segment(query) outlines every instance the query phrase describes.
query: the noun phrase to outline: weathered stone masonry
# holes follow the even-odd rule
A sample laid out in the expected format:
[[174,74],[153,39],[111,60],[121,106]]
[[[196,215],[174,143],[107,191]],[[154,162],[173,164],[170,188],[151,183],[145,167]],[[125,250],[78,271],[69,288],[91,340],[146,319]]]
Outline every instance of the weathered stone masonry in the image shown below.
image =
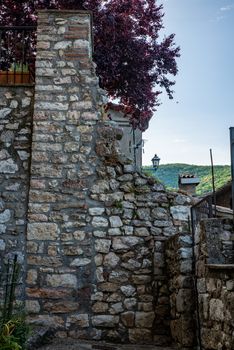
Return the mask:
[[[8,203],[3,203],[1,209],[1,247],[4,257],[8,251],[20,253],[22,262],[26,263],[26,303],[30,322],[51,324],[58,328],[59,335],[99,339],[106,338],[121,341],[166,343],[170,340],[169,322],[170,308],[164,257],[164,241],[183,227],[182,223],[187,223],[190,199],[184,195],[166,193],[163,186],[134,171],[134,166],[121,163],[116,142],[121,136],[121,132],[102,120],[99,106],[103,101],[91,60],[91,41],[90,14],[86,12],[67,12],[48,11],[39,13],[34,112],[32,117],[33,88],[13,87],[8,91],[2,88],[5,98],[1,111],[2,123],[7,130],[2,132],[2,141],[6,143],[1,153],[1,170],[4,180],[4,191],[9,191]],[[17,237],[12,245],[9,232]],[[15,223],[21,230],[13,230]],[[29,172],[29,154],[31,158],[31,167]],[[24,234],[27,220],[27,238]],[[17,184],[12,180],[17,177]]]
[[202,347],[206,350],[210,349],[215,350],[225,349],[230,350],[234,348],[234,258],[233,254],[234,250],[234,229],[232,220],[224,219],[206,219],[199,226],[196,235],[196,270],[199,301],[199,315],[201,327],[201,335]]
[[[25,298],[30,323],[53,325],[57,330],[57,335],[62,337],[69,336],[80,338],[114,340],[120,342],[153,342],[157,344],[169,343],[172,337],[179,347],[190,348],[195,344],[193,291],[191,271],[191,236],[188,232],[188,219],[192,202],[191,198],[181,193],[167,193],[162,185],[136,171],[132,165],[125,162],[123,156],[118,153],[118,141],[121,137],[121,131],[103,120],[100,107],[103,98],[91,59],[92,47],[90,21],[90,13],[83,11],[43,11],[39,13],[35,93],[33,87],[21,87],[1,88],[0,131],[1,148],[0,155],[1,196],[0,205],[0,250],[2,257],[6,258],[16,253],[20,256],[26,275],[22,280],[25,291],[20,294]],[[230,252],[230,240],[222,240],[223,254]],[[224,288],[233,290],[233,282],[228,280]],[[230,343],[230,328],[222,336]],[[208,329],[209,322],[206,318],[204,328]],[[200,286],[205,278],[201,276]],[[224,238],[228,236],[226,227]],[[165,253],[167,247],[167,262]]]
[[234,274],[233,245],[234,237],[233,224],[232,220],[212,218],[210,219],[205,219],[197,223],[195,235],[194,262],[191,234],[187,233],[179,233],[168,240],[167,245],[166,254],[169,277],[169,286],[171,305],[171,317],[170,324],[172,337],[177,345],[178,349],[193,349],[197,343],[203,350],[215,350],[220,349],[232,350],[234,346]]
[[94,150],[95,128],[98,118],[98,92],[97,79],[93,72],[93,66],[91,60],[91,40],[90,17],[89,13],[82,13],[49,11],[39,13],[38,26],[38,47],[36,67],[35,106],[34,111],[31,174],[30,185],[27,242],[27,262],[28,266],[27,285],[27,305],[29,312],[37,316],[31,316],[31,321],[40,320],[64,328],[75,322],[80,323],[81,329],[89,326],[88,313],[90,309],[91,288],[94,282],[94,246],[91,237],[88,209],[92,205],[88,201],[87,193],[96,176],[95,169],[98,163],[98,159]]
[[6,260],[16,254],[18,255],[18,259],[23,265],[25,261],[26,216],[27,212],[29,180],[29,173],[31,146],[31,127],[32,121],[33,99],[34,94],[33,87],[16,87],[15,88],[1,87],[0,112],[0,194],[0,252],[1,256],[0,273],[2,276],[2,262],[4,257]]
[[[134,167],[119,165],[119,158],[116,148],[116,139],[121,136],[119,131],[100,121],[97,79],[93,71],[91,62],[83,62],[83,55],[87,58],[90,51],[90,24],[89,15],[84,13],[75,14],[71,13],[45,12],[39,15],[37,64],[33,132],[31,175],[29,203],[27,246],[27,304],[31,322],[46,322],[61,329],[60,335],[98,339],[105,338],[121,341],[142,342],[165,342],[170,340],[169,329],[169,301],[164,269],[163,243],[166,238],[177,231],[176,224],[180,226],[180,221],[173,223],[169,208],[170,202],[175,204],[173,214],[176,219],[180,205],[189,204],[189,199],[180,195],[167,195],[163,187],[134,172]],[[81,27],[86,36],[78,39]],[[188,209],[184,209],[186,213],[182,219],[187,221]],[[50,32],[49,37],[44,34]]]

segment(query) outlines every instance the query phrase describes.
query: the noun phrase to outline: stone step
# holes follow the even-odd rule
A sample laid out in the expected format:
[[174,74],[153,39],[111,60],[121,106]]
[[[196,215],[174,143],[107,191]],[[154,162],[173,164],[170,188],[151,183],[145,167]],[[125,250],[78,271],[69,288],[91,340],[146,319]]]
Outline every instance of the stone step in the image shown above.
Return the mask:
[[52,343],[39,348],[41,350],[175,350],[175,348],[173,347],[166,347],[168,346],[163,347],[152,345],[145,345],[129,344],[123,345],[125,344],[116,344],[103,342],[87,341],[83,341],[72,339],[57,339],[52,342]]

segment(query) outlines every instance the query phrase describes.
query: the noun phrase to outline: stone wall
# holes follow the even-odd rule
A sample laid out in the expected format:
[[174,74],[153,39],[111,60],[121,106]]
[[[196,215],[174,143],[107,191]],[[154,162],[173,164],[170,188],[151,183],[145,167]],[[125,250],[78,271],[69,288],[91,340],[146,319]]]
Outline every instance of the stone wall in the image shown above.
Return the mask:
[[[232,220],[226,219],[214,219],[207,219],[202,221],[200,225],[197,226],[196,235],[196,244],[198,249],[197,256],[199,256],[199,252],[207,250],[206,263],[213,264],[230,264],[234,263],[234,237]],[[201,255],[204,256],[204,254]]]
[[0,153],[0,244],[0,275],[3,276],[3,267],[5,262],[16,254],[21,264],[25,263],[25,238],[29,181],[29,169],[31,149],[31,128],[33,109],[33,87],[18,87],[0,87],[1,98],[0,103],[0,142],[1,146]]
[[91,60],[92,44],[91,39],[90,16],[89,12],[59,11],[43,11],[39,13],[38,22],[35,99],[35,108],[33,122],[32,156],[27,237],[27,299],[26,303],[31,322],[50,324],[61,329],[70,328],[70,324],[79,325],[81,330],[89,326],[90,299],[95,279],[94,246],[90,224],[89,207],[93,205],[88,200],[88,191],[96,177],[96,168],[99,161],[94,148],[96,133],[95,126],[99,117],[98,83],[96,78]]
[[[6,89],[1,112],[2,130],[1,139],[4,143],[0,163],[3,175],[1,186],[5,188],[2,193],[0,218],[1,230],[0,247],[5,256],[7,252],[19,252],[26,269],[26,305],[30,323],[51,325],[57,329],[57,336],[93,339],[107,339],[117,341],[165,344],[170,342],[170,304],[167,272],[165,262],[165,242],[172,236],[187,229],[191,198],[183,194],[166,192],[163,186],[152,179],[136,172],[134,166],[127,164],[118,152],[118,141],[122,135],[122,131],[112,127],[104,121],[101,112],[102,96],[91,58],[92,47],[90,13],[83,11],[40,11],[38,23],[35,97],[33,121],[30,114],[34,92],[29,89],[17,88],[15,97]],[[30,180],[29,185],[29,154],[31,155]],[[27,219],[27,233],[25,237],[26,215]],[[32,122],[32,144],[30,135]]]
[[197,274],[197,281],[199,300],[199,315],[201,327],[201,339],[203,350],[213,349],[218,350],[223,349],[230,350],[234,348],[234,335],[233,331],[234,323],[234,275],[233,252],[234,233],[232,220],[228,220],[208,219],[201,223],[200,228],[197,232],[196,239],[197,246],[196,248],[197,262],[196,266]]
[[[95,292],[92,296],[93,301],[91,323],[96,327],[98,336],[117,341],[129,341],[134,343],[151,342],[158,344],[163,344],[171,342],[169,325],[170,315],[170,305],[168,289],[168,280],[165,268],[165,241],[180,230],[182,223],[187,226],[190,198],[179,194],[167,193],[161,184],[154,183],[154,180],[136,172],[132,165],[122,165],[107,156],[103,159],[104,164],[98,170],[99,179],[91,189],[91,198],[100,203],[94,212],[90,211],[92,216],[93,232],[95,243],[95,261],[97,268],[97,282],[95,286]],[[110,127],[105,127],[101,130],[97,145],[100,158],[99,146],[103,144],[107,134],[111,134]]]
[[197,223],[194,240],[195,244],[194,249],[191,234],[180,233],[170,238],[166,244],[166,259],[169,281],[171,316],[170,324],[172,337],[177,345],[178,349],[193,349],[196,344],[205,350],[211,350],[223,349],[230,350],[234,348],[234,336],[233,329],[234,311],[233,307],[234,303],[234,275],[233,252],[234,233],[232,220],[224,219],[211,219],[204,219]]
[[167,241],[166,248],[166,259],[169,281],[170,300],[171,314],[170,325],[172,337],[174,341],[179,349],[183,348],[184,349],[188,348],[193,349],[196,343],[196,330],[195,307],[195,299],[194,282],[192,274],[193,262],[193,255],[192,238],[191,233],[182,232],[172,237]]

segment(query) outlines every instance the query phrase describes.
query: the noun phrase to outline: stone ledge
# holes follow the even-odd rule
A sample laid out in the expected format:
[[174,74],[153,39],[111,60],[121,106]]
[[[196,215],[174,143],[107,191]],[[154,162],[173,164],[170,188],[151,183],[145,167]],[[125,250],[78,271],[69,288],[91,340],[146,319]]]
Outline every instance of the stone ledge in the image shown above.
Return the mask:
[[219,270],[233,270],[234,272],[234,264],[206,264],[206,267],[210,268],[208,269]]
[[27,83],[19,84],[21,83],[17,84],[0,84],[0,87],[12,88],[16,88],[20,87],[24,88],[25,87],[34,87],[35,85],[34,81],[33,83]]

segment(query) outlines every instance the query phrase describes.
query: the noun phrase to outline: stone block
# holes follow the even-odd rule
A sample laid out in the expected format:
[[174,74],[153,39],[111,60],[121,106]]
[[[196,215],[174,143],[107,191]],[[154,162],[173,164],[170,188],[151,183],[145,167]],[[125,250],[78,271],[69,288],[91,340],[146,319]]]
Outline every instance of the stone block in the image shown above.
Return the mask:
[[108,303],[104,302],[101,302],[99,301],[95,303],[92,307],[92,311],[95,313],[103,313],[107,312],[107,311],[109,307]]
[[138,285],[143,284],[143,285],[148,283],[152,282],[152,277],[149,275],[133,275],[132,277],[132,281],[136,284]]
[[134,327],[135,315],[135,313],[131,311],[127,311],[129,312],[125,312],[121,314],[121,321],[125,327],[130,328]]
[[121,286],[120,288],[122,292],[126,297],[130,297],[135,295],[136,293],[136,288],[134,286],[130,285],[123,285],[125,286]]
[[80,267],[88,265],[91,263],[91,260],[87,258],[78,258],[74,259],[71,263],[70,266]]
[[151,330],[142,328],[132,328],[130,329],[129,330],[129,339],[130,343],[136,344],[140,344],[151,343],[152,341],[152,334]]
[[119,216],[110,216],[109,218],[111,227],[114,228],[122,227],[123,225],[122,221]]
[[209,305],[210,311],[209,310],[210,319],[216,321],[223,321],[224,319],[224,305],[222,301],[223,300],[217,299],[212,298],[210,301]]
[[106,209],[101,207],[97,207],[95,208],[89,208],[89,214],[93,216],[101,215],[104,214],[105,210]]
[[[31,170],[34,176],[44,177],[55,178],[61,178],[62,176],[62,167],[58,165],[44,164],[34,164],[31,166]],[[35,158],[34,159],[35,161]]]
[[142,237],[146,237],[150,235],[148,234],[150,234],[148,229],[145,227],[137,227],[139,228],[135,228],[135,232],[136,236]]
[[99,315],[97,316],[93,316],[92,319],[91,317],[93,326],[100,327],[109,328],[113,328],[117,326],[119,322],[119,316],[105,315]]
[[185,247],[187,248],[180,248],[178,251],[179,254],[181,259],[191,259],[192,257],[192,248]]
[[134,165],[130,164],[126,165],[124,165],[124,173],[130,173],[131,174],[135,172],[135,170],[136,170]]
[[35,105],[35,109],[40,110],[44,110],[67,111],[68,109],[68,103],[50,102],[37,102]]
[[7,116],[12,112],[12,109],[10,108],[2,108],[4,109],[0,109],[0,119],[3,119]]
[[103,265],[107,267],[113,268],[117,266],[118,266],[119,262],[120,262],[120,258],[114,253],[111,252],[107,254],[104,258],[104,260]]
[[102,283],[98,285],[100,291],[105,292],[115,292],[119,289],[119,285],[115,283],[107,282],[103,283]]
[[35,287],[31,288],[26,288],[26,292],[27,296],[31,298],[44,299],[64,299],[69,299],[71,298],[73,294],[73,290],[68,289],[68,288],[59,289],[51,288],[40,288]]
[[122,302],[117,302],[119,303],[112,304],[109,310],[110,314],[119,314],[124,311]]
[[37,275],[37,270],[35,269],[29,269],[27,273],[27,277],[26,282],[30,285],[35,285],[37,283],[38,273]]
[[0,239],[0,251],[5,251],[6,247],[5,241],[2,239]]
[[136,298],[126,298],[124,301],[124,305],[127,310],[134,310],[136,308],[137,302]]
[[139,208],[141,209],[137,209],[136,213],[137,213],[138,218],[141,220],[150,220],[150,209],[148,208]]
[[130,236],[126,236],[128,237],[115,237],[114,236],[112,245],[114,250],[118,251],[119,250],[125,250],[130,248],[128,247],[133,247],[139,244],[143,244],[144,240],[142,238],[138,237]]
[[13,174],[17,172],[19,168],[18,169],[18,165],[13,161],[14,160],[10,158],[6,160],[1,160],[0,163],[0,173],[8,173]]
[[110,248],[111,244],[111,240],[103,239],[96,239],[95,244],[95,249],[97,252],[104,253],[109,253]]
[[4,210],[4,211],[0,213],[0,223],[2,224],[6,223],[10,220],[11,216],[11,213],[9,209],[8,209]]
[[40,253],[36,255],[28,255],[27,260],[28,265],[39,266],[49,268],[59,267],[63,265],[62,257],[58,256],[57,257],[53,256],[43,256],[39,255],[42,251],[44,244],[42,243],[40,248],[40,245],[38,245],[37,253]]
[[64,321],[62,317],[49,315],[45,314],[39,314],[41,315],[29,316],[28,315],[27,320],[29,324],[42,326],[52,327],[53,329],[55,328],[59,328],[64,327]]
[[65,49],[72,47],[72,41],[65,40],[67,41],[60,41],[56,43],[55,42],[54,49],[54,50],[58,50]]
[[44,310],[54,314],[61,314],[70,313],[76,311],[78,308],[79,310],[79,303],[66,300],[66,302],[60,301],[55,301],[53,300],[52,302],[48,301],[44,302],[43,307]]
[[174,206],[170,207],[170,211],[172,216],[174,220],[184,221],[188,221],[188,220],[190,217],[190,207],[188,206],[176,205],[178,206]]
[[77,278],[75,275],[71,274],[50,274],[46,276],[46,282],[48,286],[56,288],[60,287],[75,288],[76,290],[77,286]]
[[98,228],[101,227],[108,227],[109,224],[107,219],[102,217],[97,216],[93,218],[92,223],[93,226]]
[[40,305],[38,301],[36,300],[26,300],[25,307],[26,307],[26,311],[29,313],[33,314],[37,314],[39,313],[41,308],[40,309]]
[[135,324],[137,328],[150,328],[151,330],[153,322],[155,317],[155,313],[153,312],[136,312],[135,317]]
[[28,229],[27,238],[30,240],[56,240],[57,237],[58,239],[59,234],[59,230],[57,224],[53,223],[29,223],[28,225]]
[[130,276],[128,272],[124,271],[117,271],[115,270],[111,272],[109,276],[109,281],[112,282],[122,284],[122,283],[126,283],[129,279]]

